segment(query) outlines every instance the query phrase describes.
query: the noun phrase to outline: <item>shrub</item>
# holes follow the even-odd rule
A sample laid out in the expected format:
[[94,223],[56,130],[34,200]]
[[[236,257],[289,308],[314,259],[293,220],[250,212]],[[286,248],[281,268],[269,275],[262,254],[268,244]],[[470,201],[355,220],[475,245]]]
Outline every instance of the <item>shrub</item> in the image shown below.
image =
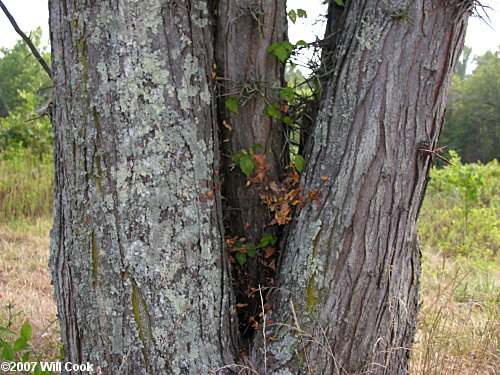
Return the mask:
[[459,255],[484,258],[492,260],[498,258],[498,249],[500,245],[499,215],[500,191],[500,167],[496,159],[486,164],[477,163],[471,164],[463,164],[457,154],[451,150],[452,164],[441,169],[433,168],[431,172],[431,180],[419,220],[419,231],[423,242],[429,247],[442,252],[448,257]]

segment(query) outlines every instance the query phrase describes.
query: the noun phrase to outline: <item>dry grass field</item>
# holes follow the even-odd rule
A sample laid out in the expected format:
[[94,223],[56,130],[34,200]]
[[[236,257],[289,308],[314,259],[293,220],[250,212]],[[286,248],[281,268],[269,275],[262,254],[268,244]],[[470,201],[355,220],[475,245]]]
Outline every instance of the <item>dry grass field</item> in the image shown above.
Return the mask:
[[11,331],[18,332],[24,321],[28,319],[33,329],[33,338],[31,342],[35,353],[48,360],[55,358],[59,353],[59,332],[50,273],[48,267],[50,219],[42,219],[31,225],[24,224],[18,225],[0,225],[0,326],[8,326],[9,320],[12,324]]

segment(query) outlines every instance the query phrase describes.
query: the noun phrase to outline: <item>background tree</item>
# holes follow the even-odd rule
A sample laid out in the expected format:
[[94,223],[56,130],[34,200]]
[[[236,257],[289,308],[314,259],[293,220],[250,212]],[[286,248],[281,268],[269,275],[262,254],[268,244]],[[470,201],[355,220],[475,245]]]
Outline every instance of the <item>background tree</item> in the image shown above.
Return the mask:
[[[50,2],[54,102],[56,197],[50,261],[67,360],[75,363],[89,361],[101,367],[103,373],[203,374],[242,359],[238,329],[236,307],[230,274],[225,234],[242,236],[237,229],[242,217],[224,222],[224,216],[230,209],[245,209],[245,196],[237,196],[242,184],[255,184],[257,173],[266,171],[269,190],[290,193],[284,180],[274,181],[276,166],[286,165],[289,154],[278,120],[288,123],[284,99],[282,69],[270,56],[284,62],[294,47],[279,40],[286,17],[284,2],[187,0],[182,2],[78,2],[60,0]],[[295,166],[292,178],[302,169],[301,188],[315,201],[298,212],[289,226],[275,232],[280,239],[281,264],[271,281],[281,288],[263,309],[277,323],[267,335],[256,329],[251,356],[243,362],[265,374],[313,373],[405,373],[416,318],[420,256],[416,234],[416,219],[425,188],[430,157],[418,151],[424,141],[435,147],[444,111],[446,91],[463,42],[467,15],[473,1],[391,1],[381,4],[365,0],[330,3],[324,50],[322,95],[314,130],[306,149],[306,167]],[[234,161],[250,179],[229,177],[230,171],[224,145],[232,140],[246,148]],[[252,142],[262,136],[243,128],[229,137],[219,129],[243,125],[265,134],[262,154],[249,152]],[[288,223],[294,201],[276,204]],[[231,204],[222,205],[220,191],[236,191]],[[258,249],[256,234],[238,253]],[[248,220],[263,223],[257,207]],[[241,107],[252,119],[237,117]],[[260,107],[273,121],[258,114]],[[263,230],[260,223],[249,234]],[[256,328],[266,323],[255,319]]]
[[[29,149],[39,156],[50,152],[52,137],[52,126],[47,116],[33,120],[34,116],[41,115],[45,106],[49,103],[51,94],[52,82],[44,70],[32,55],[31,51],[21,39],[10,49],[1,48],[0,67],[0,146],[4,152],[2,156],[7,158],[16,148]],[[39,29],[30,34],[36,47],[40,46],[41,30]],[[45,53],[45,58],[50,60],[50,55]],[[36,109],[42,110],[35,114]]]
[[[11,49],[3,48],[0,49],[1,56],[0,61],[0,115],[3,117],[7,116],[9,112],[14,112],[27,101],[19,92],[25,92],[36,95],[35,105],[40,106],[47,103],[50,98],[50,90],[52,86],[52,82],[38,62],[34,59],[30,50],[24,41],[20,40]],[[29,35],[38,49],[42,35],[41,29],[39,28]],[[46,59],[50,60],[50,54],[44,53]]]
[[[442,137],[442,143],[447,144],[449,148],[458,151],[465,162],[475,162],[479,160],[485,163],[500,157],[500,138],[499,134],[500,114],[499,92],[500,82],[500,51],[492,52],[488,51],[483,55],[476,58],[477,66],[471,75],[463,76],[459,74],[461,70],[457,71],[457,75],[453,78]],[[464,54],[463,60],[467,60]]]

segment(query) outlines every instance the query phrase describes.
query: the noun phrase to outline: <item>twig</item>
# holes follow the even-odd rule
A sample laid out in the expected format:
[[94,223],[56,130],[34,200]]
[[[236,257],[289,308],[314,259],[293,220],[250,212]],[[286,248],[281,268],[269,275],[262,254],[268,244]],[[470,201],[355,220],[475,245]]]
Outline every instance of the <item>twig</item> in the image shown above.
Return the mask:
[[[307,353],[307,349],[306,344],[303,339],[304,335],[300,334],[300,339],[302,343],[305,361],[310,375],[311,374],[314,373],[312,372]],[[299,323],[293,303],[293,302],[290,298],[290,304],[296,330],[300,333],[302,333],[303,332],[299,324]],[[313,337],[311,336],[314,342],[315,341]]]
[[125,366],[128,361],[129,353],[130,355],[130,351],[131,350],[127,351],[126,355],[123,356],[121,365],[120,366],[118,370],[118,374],[120,375],[124,366]]
[[240,368],[242,370],[237,373],[239,374],[243,373],[241,372],[247,370],[257,375],[260,375],[257,371],[249,367],[243,365],[231,364],[230,365],[226,365],[222,367],[220,367],[213,371],[208,371],[209,375],[214,375],[218,373],[223,370],[228,369],[232,371],[236,371],[235,367],[236,368]]
[[48,330],[58,319],[57,318],[49,322],[48,326],[46,326],[42,332],[41,332],[37,338],[32,341],[34,343],[38,341],[41,337],[43,337]]
[[453,166],[453,164],[448,160],[439,154],[442,153],[443,153],[444,148],[448,147],[447,146],[443,146],[434,150],[430,149],[422,148],[418,148],[417,150],[425,154],[429,155],[433,156],[432,155],[436,156],[446,163]]
[[12,25],[15,30],[22,38],[28,45],[31,51],[37,60],[42,66],[51,79],[52,78],[51,71],[47,63],[40,54],[35,46],[27,35],[20,29],[15,20],[1,0],[0,1],[0,6]]
[[262,330],[263,334],[264,356],[264,375],[267,375],[267,354],[266,335],[266,323],[267,323],[266,319],[266,315],[263,298],[262,293],[262,289],[260,285],[259,286],[259,292],[263,317],[263,326]]

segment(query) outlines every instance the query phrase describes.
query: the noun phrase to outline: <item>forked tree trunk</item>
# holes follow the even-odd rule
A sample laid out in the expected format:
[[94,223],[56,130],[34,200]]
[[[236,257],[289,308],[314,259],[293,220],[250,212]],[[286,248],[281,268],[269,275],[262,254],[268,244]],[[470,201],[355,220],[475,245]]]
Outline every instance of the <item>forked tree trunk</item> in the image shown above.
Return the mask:
[[[54,223],[51,235],[51,265],[67,362],[96,364],[104,374],[206,374],[234,361],[238,353],[237,322],[224,238],[218,176],[220,140],[221,101],[217,104],[213,66],[217,54],[230,91],[243,83],[266,82],[258,88],[279,85],[281,69],[263,44],[279,41],[285,17],[282,1],[153,0],[106,2],[50,0],[50,14],[53,66],[56,181]],[[415,225],[431,159],[418,151],[420,140],[436,145],[444,109],[445,94],[463,42],[468,1],[449,0],[385,1],[346,1],[345,9],[330,4],[328,34],[335,33],[325,51],[329,77],[307,154],[307,163],[302,179],[307,191],[322,191],[320,201],[301,210],[290,229],[279,274],[281,288],[271,315],[276,325],[267,334],[266,345],[259,334],[250,362],[263,374],[337,374],[362,372],[404,374],[416,318],[420,259]],[[255,95],[237,117],[226,113],[235,135],[225,153],[260,142],[270,157],[271,173],[278,174],[281,139],[272,122],[260,114],[264,102]],[[253,205],[233,222],[256,241],[262,233],[263,211],[253,196]],[[227,178],[235,208],[246,208],[240,180]],[[237,61],[242,43],[248,44],[244,63]]]
[[[219,105],[222,115],[221,120],[226,122],[229,127],[221,126],[223,153],[226,157],[224,175],[227,213],[226,217],[232,233],[254,243],[259,241],[271,220],[271,216],[267,207],[261,204],[260,199],[254,190],[247,187],[245,176],[239,169],[232,173],[228,165],[232,163],[230,157],[242,149],[247,149],[256,143],[263,147],[255,152],[266,155],[269,177],[275,179],[283,173],[284,161],[287,157],[284,139],[285,134],[283,124],[265,114],[265,109],[268,103],[273,104],[279,101],[278,91],[284,84],[284,64],[266,50],[272,44],[282,42],[286,37],[286,0],[220,0],[218,10],[216,53],[221,76],[218,82],[221,94]],[[226,98],[238,98],[238,113],[231,112],[223,107]]]
[[[272,118],[265,114],[266,105],[277,103],[279,99],[278,93],[284,84],[284,64],[267,51],[269,46],[283,41],[286,36],[286,0],[220,0],[218,4],[217,33],[215,49],[218,75],[216,81],[218,96],[221,153],[224,205],[224,222],[227,236],[243,239],[245,243],[257,245],[264,234],[278,235],[276,226],[269,227],[272,217],[267,206],[263,205],[256,189],[248,187],[245,175],[239,168],[235,168],[231,157],[257,144],[263,147],[255,150],[256,154],[265,155],[268,169],[267,174],[270,180],[276,180],[283,173],[287,152],[285,140],[285,131],[282,122]],[[260,301],[257,294],[249,294],[249,288],[268,285],[269,276],[274,272],[270,269],[263,269],[258,257],[248,257],[245,265],[241,267],[235,263],[233,269],[233,285],[235,289],[235,298],[239,306],[246,306],[237,308],[243,337],[251,336],[253,331],[250,320],[260,312]],[[229,97],[237,100],[237,113],[225,108],[225,102]]]
[[444,113],[447,89],[463,44],[469,2],[424,0],[416,1],[384,1],[360,0],[346,2],[345,9],[330,3],[327,35],[335,34],[325,51],[329,73],[312,140],[309,146],[305,171],[302,181],[307,191],[322,191],[319,203],[307,206],[296,218],[290,231],[279,276],[281,290],[272,319],[278,324],[267,336],[274,335],[268,354],[272,374],[359,374],[405,374],[415,328],[421,258],[417,235],[416,221],[425,190],[431,157],[419,151],[423,140],[436,147]]
[[51,1],[50,12],[53,62],[55,83],[54,104],[56,178],[55,221],[52,233],[51,264],[66,359],[74,363],[89,362],[101,367],[103,374],[203,374],[233,360],[230,305],[231,297],[227,259],[223,250],[223,232],[219,197],[201,200],[219,183],[213,173],[218,163],[217,125],[211,80],[214,38],[211,3],[207,1],[165,2],[150,0],[117,2]]

